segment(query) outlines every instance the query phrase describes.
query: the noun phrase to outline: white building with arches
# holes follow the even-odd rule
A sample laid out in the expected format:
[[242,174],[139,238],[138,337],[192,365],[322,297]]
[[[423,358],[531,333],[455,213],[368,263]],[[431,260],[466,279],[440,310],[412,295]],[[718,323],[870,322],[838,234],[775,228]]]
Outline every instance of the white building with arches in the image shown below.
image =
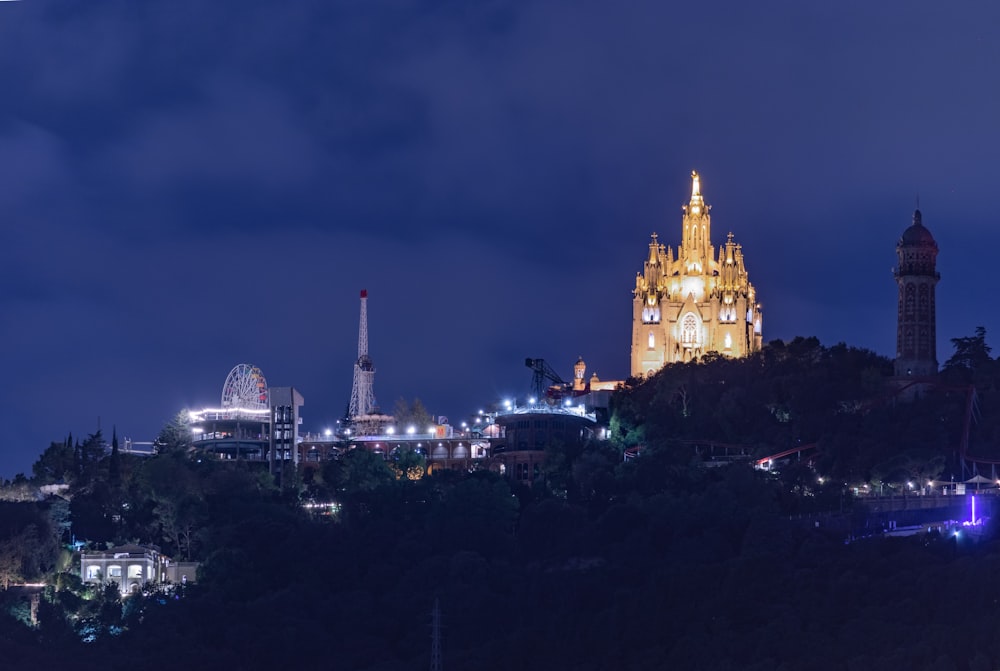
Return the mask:
[[141,591],[145,585],[166,583],[183,584],[195,581],[198,562],[176,562],[160,553],[156,547],[130,544],[103,551],[81,553],[81,577],[84,583],[101,584],[116,583],[121,593],[126,594]]

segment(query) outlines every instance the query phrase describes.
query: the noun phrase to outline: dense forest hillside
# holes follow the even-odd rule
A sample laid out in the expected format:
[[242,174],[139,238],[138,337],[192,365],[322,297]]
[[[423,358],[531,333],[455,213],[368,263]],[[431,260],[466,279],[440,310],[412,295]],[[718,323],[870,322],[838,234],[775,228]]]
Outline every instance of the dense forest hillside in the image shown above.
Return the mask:
[[698,362],[669,366],[620,396],[612,423],[614,441],[622,448],[645,445],[684,447],[718,443],[744,447],[756,457],[764,457],[803,445],[817,445],[815,471],[825,478],[855,486],[883,483],[898,489],[908,481],[924,481],[945,475],[961,477],[960,452],[964,443],[969,459],[1000,460],[1000,362],[990,357],[982,329],[976,336],[954,340],[955,351],[935,380],[892,379],[892,361],[868,351],[840,344],[825,348],[814,338],[798,338],[788,343],[772,341],[756,356],[738,360],[709,356]]
[[[7,502],[0,534],[12,581],[46,578],[33,621],[25,593],[3,591],[0,640],[6,661],[21,664],[72,662],[74,669],[271,668],[399,670],[430,667],[432,604],[441,604],[444,669],[867,669],[871,668],[990,669],[1000,664],[1000,608],[991,583],[1000,566],[1000,547],[989,532],[980,539],[929,534],[904,538],[875,538],[849,543],[827,514],[865,505],[846,482],[899,484],[908,473],[940,477],[956,466],[969,385],[976,385],[976,423],[970,430],[970,449],[990,449],[995,365],[983,340],[972,340],[985,359],[951,358],[942,373],[943,383],[904,400],[888,381],[889,361],[866,351],[804,339],[769,344],[759,356],[743,361],[718,359],[668,368],[615,399],[611,439],[572,450],[550,445],[545,473],[530,487],[515,487],[494,472],[445,472],[410,480],[411,467],[356,450],[303,479],[285,477],[283,488],[254,464],[199,460],[176,448],[144,460],[96,451],[99,437],[53,443],[36,465],[32,482],[66,481],[70,501]],[[64,546],[74,537],[81,541],[157,543],[172,554],[203,560],[197,584],[120,599],[115,588],[99,590],[81,585]],[[799,444],[816,443],[815,459],[789,462],[770,473],[742,463],[705,469],[697,446],[711,442],[739,445],[765,456]],[[302,503],[327,496],[336,500],[335,514],[315,514]]]

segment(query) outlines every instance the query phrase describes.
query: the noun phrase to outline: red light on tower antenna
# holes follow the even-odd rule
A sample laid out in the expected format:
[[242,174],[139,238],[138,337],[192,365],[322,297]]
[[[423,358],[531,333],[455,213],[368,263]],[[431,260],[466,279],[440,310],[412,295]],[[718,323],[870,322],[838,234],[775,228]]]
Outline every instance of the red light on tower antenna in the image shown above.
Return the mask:
[[362,298],[367,298],[367,291],[368,290],[364,289],[362,291],[361,289],[360,296]]

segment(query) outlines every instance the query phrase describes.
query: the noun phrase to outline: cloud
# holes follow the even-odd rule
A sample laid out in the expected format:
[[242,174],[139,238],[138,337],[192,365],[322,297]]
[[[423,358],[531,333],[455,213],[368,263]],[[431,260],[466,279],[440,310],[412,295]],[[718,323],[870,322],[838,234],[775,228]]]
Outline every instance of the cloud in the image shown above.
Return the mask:
[[983,5],[958,13],[945,4],[917,0],[906,11],[873,3],[740,5],[732,3],[483,2],[202,0],[78,3],[34,0],[4,5],[0,19],[0,185],[4,347],[16,353],[7,378],[16,393],[3,420],[22,434],[13,441],[34,453],[66,430],[89,431],[98,414],[137,437],[150,437],[181,403],[214,402],[227,370],[243,360],[262,366],[271,383],[300,385],[307,400],[307,421],[333,419],[346,405],[357,334],[357,290],[370,289],[370,327],[380,401],[419,396],[434,410],[455,417],[467,404],[528,387],[522,358],[542,357],[566,373],[579,354],[606,380],[625,373],[631,286],[652,230],[676,247],[690,169],[701,171],[718,243],[729,229],[744,246],[749,272],[765,305],[765,339],[814,334],[892,353],[894,246],[919,193],[926,222],[941,243],[940,357],[947,341],[992,318],[973,288],[989,285],[989,263],[968,262],[999,243],[992,198],[1000,98],[992,83],[1000,46],[990,33],[1000,9]]
[[159,111],[140,120],[108,151],[109,170],[126,178],[122,187],[166,191],[197,185],[236,184],[249,190],[280,191],[309,184],[317,177],[322,158],[288,99],[279,92],[260,83],[229,76],[217,76],[204,83],[202,100]]
[[69,164],[69,158],[60,139],[46,130],[34,124],[14,120],[0,127],[0,206],[8,207],[17,203],[45,201],[60,191],[71,181],[72,170]]

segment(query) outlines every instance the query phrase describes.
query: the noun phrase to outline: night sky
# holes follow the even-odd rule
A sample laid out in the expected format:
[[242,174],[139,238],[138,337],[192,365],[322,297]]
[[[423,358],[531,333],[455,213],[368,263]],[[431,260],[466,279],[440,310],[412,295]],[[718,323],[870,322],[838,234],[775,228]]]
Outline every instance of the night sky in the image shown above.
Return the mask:
[[596,2],[565,0],[420,3],[407,0],[127,0],[100,2],[24,0],[0,3],[0,210],[3,251],[0,338],[5,354],[1,476],[26,470],[50,441],[97,430],[148,441],[181,408],[217,405],[226,373],[239,362],[257,364],[272,386],[296,386],[305,397],[303,431],[320,431],[344,413],[357,351],[359,290],[366,287],[376,396],[385,411],[400,397],[420,397],[432,413],[458,419],[501,396],[527,393],[531,377],[523,358],[542,357],[568,377],[579,354],[605,380],[628,374],[632,290],[653,230],[676,249],[693,168],[700,172],[718,246],[732,229],[764,307],[764,341],[814,334],[829,346],[839,341],[895,355],[895,245],[917,202],[939,245],[938,358],[947,360],[953,337],[971,335],[979,324],[999,349],[1000,326],[992,294],[1000,235],[996,194],[1000,162],[1000,5],[992,0],[879,2]]

